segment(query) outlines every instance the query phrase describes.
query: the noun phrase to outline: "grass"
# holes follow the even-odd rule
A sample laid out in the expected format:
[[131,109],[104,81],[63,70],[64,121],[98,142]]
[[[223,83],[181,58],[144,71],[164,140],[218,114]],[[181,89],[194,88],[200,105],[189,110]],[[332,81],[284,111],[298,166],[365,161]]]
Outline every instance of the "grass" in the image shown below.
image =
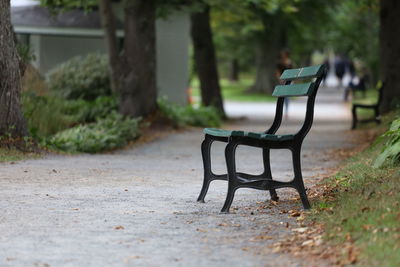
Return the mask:
[[39,157],[39,155],[35,153],[29,152],[23,152],[14,148],[9,148],[11,149],[5,148],[1,148],[0,146],[0,162],[10,162],[22,160],[30,159]]
[[344,242],[351,243],[358,252],[357,263],[361,266],[400,266],[400,221],[400,166],[395,166],[378,169],[371,168],[373,161],[381,150],[381,146],[375,145],[348,160],[342,170],[328,180],[329,192],[314,206],[318,207],[311,216],[314,220],[325,225],[325,237],[331,244],[341,248]]
[[[250,78],[243,78],[236,82],[232,82],[227,79],[221,79],[220,82],[223,98],[225,100],[237,101],[244,102],[263,102],[274,101],[277,99],[271,95],[258,93],[248,93],[247,90],[253,83],[254,79]],[[200,97],[199,81],[197,79],[192,82],[192,96]]]
[[[371,104],[375,104],[377,101],[378,95],[378,91],[376,90],[367,90],[364,98],[360,92],[356,92],[355,94],[355,98],[352,103],[362,104],[366,104],[370,105]],[[360,108],[356,110],[359,117],[361,120],[374,118],[375,114],[372,109],[366,109]]]

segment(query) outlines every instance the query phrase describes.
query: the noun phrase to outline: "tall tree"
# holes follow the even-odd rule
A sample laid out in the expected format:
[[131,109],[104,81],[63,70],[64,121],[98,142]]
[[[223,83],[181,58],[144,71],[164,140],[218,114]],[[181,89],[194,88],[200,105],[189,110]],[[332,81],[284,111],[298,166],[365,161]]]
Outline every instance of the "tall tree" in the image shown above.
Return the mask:
[[[325,1],[321,0],[234,0],[227,1],[221,0],[213,0],[214,5],[220,14],[214,14],[217,21],[216,27],[223,30],[222,35],[218,33],[219,40],[230,40],[230,46],[224,42],[224,48],[225,52],[237,57],[240,52],[239,58],[244,58],[242,54],[247,54],[255,51],[254,61],[256,69],[256,78],[249,91],[252,92],[271,93],[277,81],[275,74],[280,52],[284,47],[297,53],[291,53],[298,63],[302,63],[311,57],[311,53],[315,50],[318,37],[318,32],[317,30],[320,25],[321,19],[325,17],[325,7],[331,5]],[[239,46],[247,46],[247,52],[243,53]],[[249,51],[250,43],[253,51]],[[227,19],[231,25],[226,24]],[[242,41],[247,39],[247,43]],[[228,51],[225,47],[229,47]]]
[[156,109],[156,99],[157,95],[156,84],[156,61],[155,38],[155,23],[156,9],[155,0],[151,0],[143,1],[139,0],[125,1],[123,8],[124,14],[124,34],[125,32],[124,48],[121,54],[118,48],[115,23],[115,18],[109,0],[99,0],[99,5],[109,54],[111,70],[111,77],[113,89],[119,94],[120,100],[120,112],[125,115],[133,116],[134,117],[147,115]]
[[399,103],[400,99],[400,44],[400,1],[396,0],[380,0],[380,55],[381,73],[382,77],[385,82],[385,88],[381,108],[384,113],[393,109],[396,102]]
[[191,33],[193,41],[195,65],[196,71],[199,76],[201,91],[202,104],[206,106],[214,106],[223,114],[225,115],[219,81],[215,50],[210,22],[210,6],[204,3],[203,7],[198,10],[192,12],[191,17]]
[[250,88],[250,92],[272,93],[273,89],[277,83],[277,79],[275,75],[281,49],[285,48],[287,38],[286,33],[287,33],[283,19],[283,18],[276,14],[272,16],[265,12],[261,12],[260,16],[264,29],[257,40],[255,49],[256,57],[256,68],[257,70],[255,82]]
[[[69,10],[67,9],[80,8],[89,11],[92,9],[99,7],[110,61],[111,77],[111,85],[114,90],[120,97],[120,113],[134,117],[141,116],[145,116],[152,112],[157,108],[156,103],[157,94],[156,83],[156,50],[155,25],[156,15],[163,17],[167,16],[173,11],[179,9],[183,6],[189,3],[185,0],[112,0],[88,0],[84,1],[80,0],[40,0],[42,5],[54,9]],[[124,42],[122,51],[119,50],[116,32],[116,17],[114,13],[114,9],[111,5],[116,3],[122,5],[124,30]]]
[[10,19],[10,0],[0,0],[0,135],[11,134],[12,137],[23,137],[28,135],[26,124],[22,114],[20,101],[21,87],[21,78],[20,59],[16,47],[13,30]]

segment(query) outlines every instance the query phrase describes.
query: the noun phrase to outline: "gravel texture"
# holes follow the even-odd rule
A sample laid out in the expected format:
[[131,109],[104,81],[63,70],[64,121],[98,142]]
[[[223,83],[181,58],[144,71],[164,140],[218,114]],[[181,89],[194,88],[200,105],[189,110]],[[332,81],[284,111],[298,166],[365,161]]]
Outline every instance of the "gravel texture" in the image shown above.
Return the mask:
[[[200,147],[203,136],[201,128],[178,132],[142,145],[102,155],[48,156],[42,159],[0,164],[0,266],[302,266],[302,260],[273,252],[269,246],[290,232],[285,224],[294,225],[294,219],[278,211],[301,208],[301,201],[292,201],[297,195],[292,189],[277,190],[281,199],[278,205],[270,205],[268,192],[249,189],[241,189],[237,191],[230,214],[219,214],[225,198],[227,184],[223,181],[216,181],[211,184],[205,203],[195,202],[202,184],[202,165]],[[303,145],[302,161],[304,178],[307,188],[316,183],[316,175],[337,164],[326,155],[329,150],[351,145],[348,140],[350,125],[348,107],[340,102],[341,96],[337,91],[322,88],[317,101],[317,109],[321,111]],[[249,104],[227,103],[228,113],[233,116],[247,115],[249,119],[235,121],[225,127],[259,131],[267,127],[271,121],[270,114],[259,110],[264,108],[255,104],[252,112]],[[261,149],[238,147],[238,170],[256,173],[261,170]],[[284,150],[272,151],[272,168],[275,179],[288,181],[292,176],[290,153]],[[224,143],[215,143],[212,152],[214,170],[219,173],[226,172],[223,155]],[[289,111],[289,120],[284,132],[291,132],[298,126],[299,101],[292,101]],[[264,104],[267,111],[272,104]],[[261,235],[269,237],[260,240]],[[240,113],[241,107],[247,112]]]

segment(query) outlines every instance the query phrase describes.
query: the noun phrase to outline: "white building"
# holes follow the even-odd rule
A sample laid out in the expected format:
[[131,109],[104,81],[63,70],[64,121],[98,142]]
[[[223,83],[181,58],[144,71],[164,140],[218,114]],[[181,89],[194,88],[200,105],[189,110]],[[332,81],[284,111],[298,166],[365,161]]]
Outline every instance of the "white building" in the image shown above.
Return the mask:
[[[30,46],[35,55],[34,66],[43,74],[59,64],[77,55],[83,55],[94,52],[106,52],[103,32],[98,12],[94,11],[86,14],[79,10],[68,11],[60,14],[52,14],[48,9],[38,6],[37,1],[27,0],[11,0],[11,18],[15,32],[19,35],[21,40]],[[157,81],[158,95],[167,97],[169,101],[179,104],[187,104],[187,96],[189,61],[189,54],[188,50],[190,39],[189,28],[190,22],[188,13],[181,12],[173,15],[166,19],[158,19],[156,23]],[[123,40],[123,30],[118,30],[118,36]],[[122,28],[119,21],[117,27]]]

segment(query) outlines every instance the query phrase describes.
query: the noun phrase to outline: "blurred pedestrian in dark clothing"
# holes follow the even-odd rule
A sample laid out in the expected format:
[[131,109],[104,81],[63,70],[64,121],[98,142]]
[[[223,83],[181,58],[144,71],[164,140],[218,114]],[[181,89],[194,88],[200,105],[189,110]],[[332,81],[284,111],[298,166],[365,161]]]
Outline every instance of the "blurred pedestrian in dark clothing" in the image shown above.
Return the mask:
[[334,62],[335,74],[339,82],[339,87],[342,87],[343,85],[343,77],[346,71],[346,62],[343,56],[341,55],[337,55],[335,58]]
[[356,71],[354,61],[350,59],[347,60],[347,65],[349,73],[351,77],[352,80],[356,75]]
[[[364,68],[362,71],[362,75],[358,78],[354,72],[354,76],[351,80],[348,85],[345,89],[344,96],[344,101],[348,101],[348,99],[350,92],[354,95],[357,92],[355,91],[360,91],[365,98],[366,94],[367,85],[369,81],[369,76],[367,73],[366,69]],[[359,79],[357,80],[359,81],[355,81],[357,78]]]

